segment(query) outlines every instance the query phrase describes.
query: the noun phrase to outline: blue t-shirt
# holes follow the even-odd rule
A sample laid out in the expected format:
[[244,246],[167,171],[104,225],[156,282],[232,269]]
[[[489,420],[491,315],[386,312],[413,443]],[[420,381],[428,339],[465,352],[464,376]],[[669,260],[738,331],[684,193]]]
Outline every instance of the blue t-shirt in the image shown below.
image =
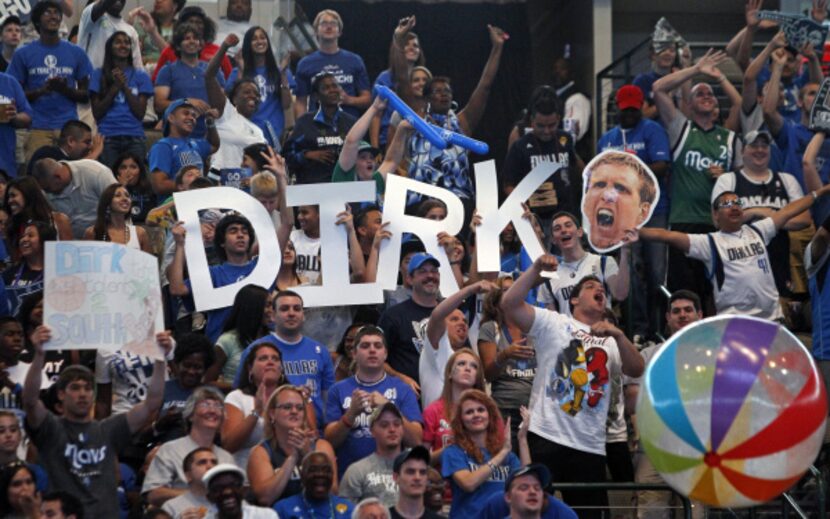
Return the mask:
[[[806,190],[802,165],[802,159],[813,134],[807,127],[801,124],[785,120],[783,125],[776,139],[776,143],[782,151],[784,156],[784,164],[783,171],[792,174],[799,182],[803,190]],[[830,182],[830,141],[825,141],[816,159],[816,166],[823,184]],[[823,196],[815,202],[811,210],[815,222],[820,223],[824,221],[830,213],[830,200]]]
[[[359,389],[371,393],[376,391],[382,394],[386,399],[395,404],[406,419],[415,422],[423,422],[417,397],[410,387],[397,377],[390,375],[386,375],[381,380],[373,384],[365,384],[359,383],[354,376],[338,381],[330,390],[326,406],[327,423],[332,423],[340,419],[351,404],[351,397],[354,390]],[[371,433],[369,423],[370,413],[363,411],[355,420],[353,426],[344,442],[337,448],[335,453],[338,461],[338,471],[340,478],[351,464],[371,454],[376,450],[376,443]]]
[[151,148],[149,158],[150,172],[161,171],[167,174],[170,179],[174,179],[179,170],[185,165],[196,165],[204,172],[204,165],[211,152],[211,146],[205,139],[165,137],[156,142]]
[[[363,59],[358,55],[346,50],[341,49],[333,54],[325,54],[318,50],[301,59],[297,67],[296,76],[297,86],[295,94],[299,96],[310,96],[312,79],[321,72],[328,72],[334,75],[338,83],[349,96],[356,96],[362,91],[370,91],[370,82]],[[351,106],[344,106],[343,110],[358,118],[363,111]],[[309,108],[309,112],[317,111],[315,106]]]
[[[4,171],[9,177],[14,178],[17,176],[17,170],[15,162],[15,157],[16,135],[14,127],[7,122],[6,124],[0,124],[0,170]],[[0,103],[9,103],[14,102],[17,111],[26,113],[32,116],[32,109],[18,80],[8,74],[0,72]]]
[[[314,406],[319,429],[326,423],[323,404],[323,392],[328,391],[335,383],[334,369],[330,354],[326,346],[304,335],[298,343],[288,343],[281,340],[272,333],[253,342],[243,350],[239,360],[239,366],[244,365],[247,356],[253,347],[261,343],[268,343],[277,346],[282,356],[282,368],[289,383],[296,386],[308,386],[311,392],[311,399]],[[238,370],[233,387],[238,387],[240,374]]]
[[[388,104],[382,115],[380,120],[379,135],[378,139],[381,147],[385,147],[387,143],[388,131],[391,117],[395,110]],[[385,86],[391,89],[394,89],[393,78],[392,78],[390,69],[386,69],[378,75],[373,86]],[[375,96],[373,87],[373,101]]]
[[453,480],[452,475],[459,470],[467,470],[474,471],[493,458],[486,449],[482,449],[484,463],[480,464],[460,447],[454,444],[445,448],[442,453],[441,464],[442,476],[450,481],[452,492],[452,502],[451,507],[453,519],[478,519],[489,497],[497,493],[503,495],[506,480],[511,470],[517,469],[522,466],[519,459],[512,451],[502,464],[497,467],[495,471],[491,473],[487,480],[479,486],[472,492],[466,492]]
[[[283,107],[281,101],[280,85],[275,82],[275,78],[269,78],[265,66],[255,68],[255,74],[252,79],[256,82],[259,91],[260,103],[257,110],[250,119],[261,128],[270,146],[277,148],[280,144],[280,137],[284,129],[285,124]],[[240,77],[240,70],[235,67],[228,78],[226,90],[230,91]]]
[[[503,519],[510,516],[509,507],[502,493],[496,493],[487,500],[481,514],[478,519]],[[541,519],[579,519],[574,510],[561,501],[550,495],[546,494],[548,505],[541,513]]]
[[[204,78],[207,62],[200,61],[194,68],[180,60],[164,65],[156,77],[155,86],[165,86],[170,88],[168,99],[172,101],[181,98],[191,98],[198,99],[208,102],[207,92]],[[191,138],[202,138],[206,133],[206,125],[203,117],[199,117],[193,131]],[[217,73],[216,78],[224,89],[225,81],[221,68]]]
[[272,507],[277,513],[280,519],[346,519],[350,518],[354,507],[353,503],[346,499],[330,493],[329,500],[319,501],[314,501],[305,499],[302,493],[277,501]]
[[[793,77],[789,82],[782,81],[780,86],[784,99],[783,105],[779,107],[778,111],[785,119],[794,123],[801,123],[801,109],[797,103],[800,89],[809,82],[809,67],[804,67],[802,73]],[[762,92],[764,86],[769,80],[771,76],[771,71],[767,63],[757,77],[756,81],[758,92]]]
[[[143,125],[143,118],[136,118],[130,109],[124,93],[119,91],[105,115],[98,122],[98,131],[106,137],[115,136],[145,137]],[[152,97],[154,92],[150,76],[143,70],[130,67],[123,71],[127,79],[127,84],[134,96],[141,95]],[[89,89],[91,93],[102,93],[101,82],[103,70],[99,68],[93,71]]]
[[[81,47],[63,40],[52,46],[43,45],[38,39],[18,48],[14,54],[6,72],[19,81],[24,90],[34,90],[43,86],[50,77],[64,77],[68,86],[76,89],[78,81],[88,79],[93,70],[89,59]],[[40,97],[31,103],[33,114],[32,129],[60,129],[68,121],[78,118],[76,103],[58,92],[51,92]]]
[[[252,260],[244,265],[234,265],[227,263],[223,263],[219,265],[211,266],[209,270],[213,287],[217,288],[235,283],[247,277],[254,269],[256,265],[256,261]],[[205,334],[211,342],[211,344],[215,344],[221,333],[223,325],[231,311],[231,307],[225,307],[208,311],[206,314],[207,322],[205,328]],[[188,289],[192,291],[190,281],[188,278],[185,282]]]
[[[659,124],[651,120],[643,118],[633,129],[623,129],[619,126],[614,127],[603,135],[599,140],[597,148],[599,152],[610,149],[624,151],[634,151],[638,157],[647,164],[661,161],[672,162],[669,140],[666,130]],[[669,191],[667,181],[668,174],[658,179],[661,195],[654,212],[658,214],[668,213],[669,205]]]
[[811,267],[812,260],[808,259],[808,282],[811,299],[812,323],[812,339],[811,350],[815,360],[826,361],[830,360],[830,275],[830,261],[825,261],[819,268]]

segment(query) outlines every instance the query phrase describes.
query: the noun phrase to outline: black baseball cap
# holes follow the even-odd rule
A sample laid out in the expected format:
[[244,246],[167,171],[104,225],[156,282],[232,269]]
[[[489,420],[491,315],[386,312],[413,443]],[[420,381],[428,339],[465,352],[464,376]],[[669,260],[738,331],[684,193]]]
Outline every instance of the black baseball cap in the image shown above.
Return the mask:
[[393,461],[393,473],[399,473],[402,465],[407,461],[411,459],[418,459],[422,460],[429,466],[431,459],[429,450],[426,447],[419,445],[412,448],[407,449],[401,452]]

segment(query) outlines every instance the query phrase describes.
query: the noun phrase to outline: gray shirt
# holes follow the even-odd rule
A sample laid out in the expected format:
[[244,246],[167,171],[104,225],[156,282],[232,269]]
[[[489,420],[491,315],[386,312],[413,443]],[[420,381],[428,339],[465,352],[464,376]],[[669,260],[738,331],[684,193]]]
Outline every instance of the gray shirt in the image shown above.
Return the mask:
[[375,452],[370,455],[354,463],[348,467],[340,483],[339,490],[339,495],[355,503],[371,497],[378,498],[385,507],[390,507],[396,504],[398,496],[398,488],[392,477],[393,460],[385,460]]
[[[500,409],[517,409],[522,406],[527,406],[529,401],[534,378],[536,374],[536,358],[527,360],[508,359],[500,370],[498,376],[492,383],[491,389],[492,397]],[[511,343],[496,322],[491,320],[482,324],[479,331],[479,341],[495,343],[497,347],[497,353],[502,351],[509,347]],[[532,339],[528,337],[527,346],[533,346]],[[512,337],[514,343],[522,337]]]
[[71,223],[74,239],[83,239],[85,229],[95,223],[98,202],[103,191],[110,185],[117,182],[110,169],[96,160],[83,159],[75,161],[59,161],[69,167],[72,175],[70,182],[63,191],[57,194],[46,193],[47,198],[55,211],[61,212],[67,215]]
[[[143,494],[155,489],[163,487],[174,488],[187,488],[186,478],[183,467],[183,459],[191,452],[199,446],[189,435],[163,444],[152,461],[145,477],[141,492]],[[220,464],[225,463],[235,464],[233,456],[228,452],[220,447],[213,445],[212,449]]]
[[52,488],[64,490],[81,499],[86,517],[118,517],[117,476],[117,454],[129,445],[131,436],[126,414],[117,414],[104,420],[83,423],[66,420],[49,412],[39,427],[33,431],[32,438],[38,449],[40,462],[48,474]]

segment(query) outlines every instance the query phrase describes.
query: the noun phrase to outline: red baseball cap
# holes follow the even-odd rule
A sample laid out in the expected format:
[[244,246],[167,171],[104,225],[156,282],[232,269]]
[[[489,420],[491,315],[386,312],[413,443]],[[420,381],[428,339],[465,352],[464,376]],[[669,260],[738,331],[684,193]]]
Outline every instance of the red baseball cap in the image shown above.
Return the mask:
[[619,110],[631,108],[641,109],[644,102],[644,95],[641,89],[634,85],[628,84],[621,87],[616,94],[616,102]]

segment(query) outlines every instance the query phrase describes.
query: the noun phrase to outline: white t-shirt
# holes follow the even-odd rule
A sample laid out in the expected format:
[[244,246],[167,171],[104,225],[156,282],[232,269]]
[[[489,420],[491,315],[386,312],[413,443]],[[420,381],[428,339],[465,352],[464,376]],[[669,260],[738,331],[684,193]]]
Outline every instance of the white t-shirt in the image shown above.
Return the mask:
[[[241,448],[234,453],[232,453],[236,464],[243,469],[247,467],[249,457],[252,448],[259,444],[264,438],[264,422],[262,417],[258,417],[256,425]],[[237,389],[228,394],[224,402],[234,406],[242,413],[243,417],[249,416],[254,409],[255,403],[254,396],[245,394],[241,390]]]
[[213,41],[220,45],[230,33],[232,33],[237,35],[241,43],[227,50],[227,56],[234,57],[239,52],[241,51],[241,44],[248,29],[252,27],[251,21],[244,21],[242,22],[229,20],[223,17],[218,20],[217,27],[217,34]]
[[265,137],[261,129],[254,123],[240,114],[227,98],[223,113],[216,121],[216,128],[220,141],[220,147],[211,157],[211,168],[219,170],[229,168],[241,168],[244,147],[258,143],[266,143]]
[[[425,344],[420,353],[419,364],[419,384],[421,388],[421,395],[422,409],[428,407],[431,403],[440,398],[443,390],[444,382],[444,370],[449,358],[453,352],[446,330],[439,340],[437,350],[428,344]],[[426,322],[424,322],[422,336],[426,338]]]
[[764,123],[762,105],[756,102],[756,104],[748,114],[743,112],[743,110],[740,111],[741,130],[743,135],[745,135],[752,131],[756,131],[760,129]]
[[[771,218],[765,218],[751,224],[758,232],[745,224],[736,233],[717,232],[708,234],[689,234],[690,248],[687,256],[703,262],[710,280],[713,285],[717,314],[732,314],[747,315],[773,320],[782,318],[783,314],[779,302],[779,295],[774,280],[766,247],[777,231]],[[715,258],[710,244],[709,235],[714,241],[722,267],[722,282],[719,278],[718,272],[713,272]]]
[[79,29],[77,41],[87,54],[94,68],[102,68],[106,49],[106,42],[116,31],[122,31],[128,34],[132,42],[132,68],[143,70],[143,64],[138,36],[135,28],[120,17],[116,18],[105,12],[96,22],[92,22],[92,11],[97,2],[93,2],[83,9],[79,23]]
[[[803,190],[794,176],[788,173],[780,172],[778,173],[789,200],[777,199],[771,199],[771,197],[750,197],[748,201],[746,197],[741,197],[746,205],[743,208],[764,207],[775,209],[780,209],[789,203],[804,196]],[[736,186],[736,175],[739,174],[748,182],[757,186],[768,184],[773,181],[773,175],[771,171],[766,179],[762,182],[757,181],[745,175],[742,170],[738,173],[731,172],[722,174],[718,179],[712,191],[711,199],[712,203],[719,195],[725,191],[734,191]]]
[[[538,302],[546,307],[553,305],[554,299],[558,308],[558,312],[569,317],[572,316],[569,303],[572,290],[583,277],[591,275],[598,277],[605,286],[610,278],[617,275],[620,269],[613,257],[607,256],[604,273],[602,267],[602,256],[586,252],[582,259],[572,262],[565,262],[561,260],[557,269],[558,279],[551,279],[545,278],[545,282],[540,286],[537,298]],[[607,304],[611,309],[612,299],[608,293]]]
[[570,317],[544,309],[534,308],[535,317],[529,335],[534,341],[537,360],[537,376],[534,380],[529,407],[531,412],[530,431],[553,442],[584,452],[605,455],[606,425],[611,397],[611,377],[621,374],[621,359],[616,342],[613,338],[591,336],[588,326]]
[[293,229],[290,235],[290,239],[294,246],[296,254],[297,272],[304,283],[314,285],[318,284],[321,269],[320,258],[320,238],[309,238],[302,229]]
[[111,384],[112,400],[111,414],[121,413],[129,411],[132,407],[146,399],[149,382],[153,372],[154,359],[123,351],[110,351],[99,349],[96,354],[95,369],[95,380],[97,384]]

